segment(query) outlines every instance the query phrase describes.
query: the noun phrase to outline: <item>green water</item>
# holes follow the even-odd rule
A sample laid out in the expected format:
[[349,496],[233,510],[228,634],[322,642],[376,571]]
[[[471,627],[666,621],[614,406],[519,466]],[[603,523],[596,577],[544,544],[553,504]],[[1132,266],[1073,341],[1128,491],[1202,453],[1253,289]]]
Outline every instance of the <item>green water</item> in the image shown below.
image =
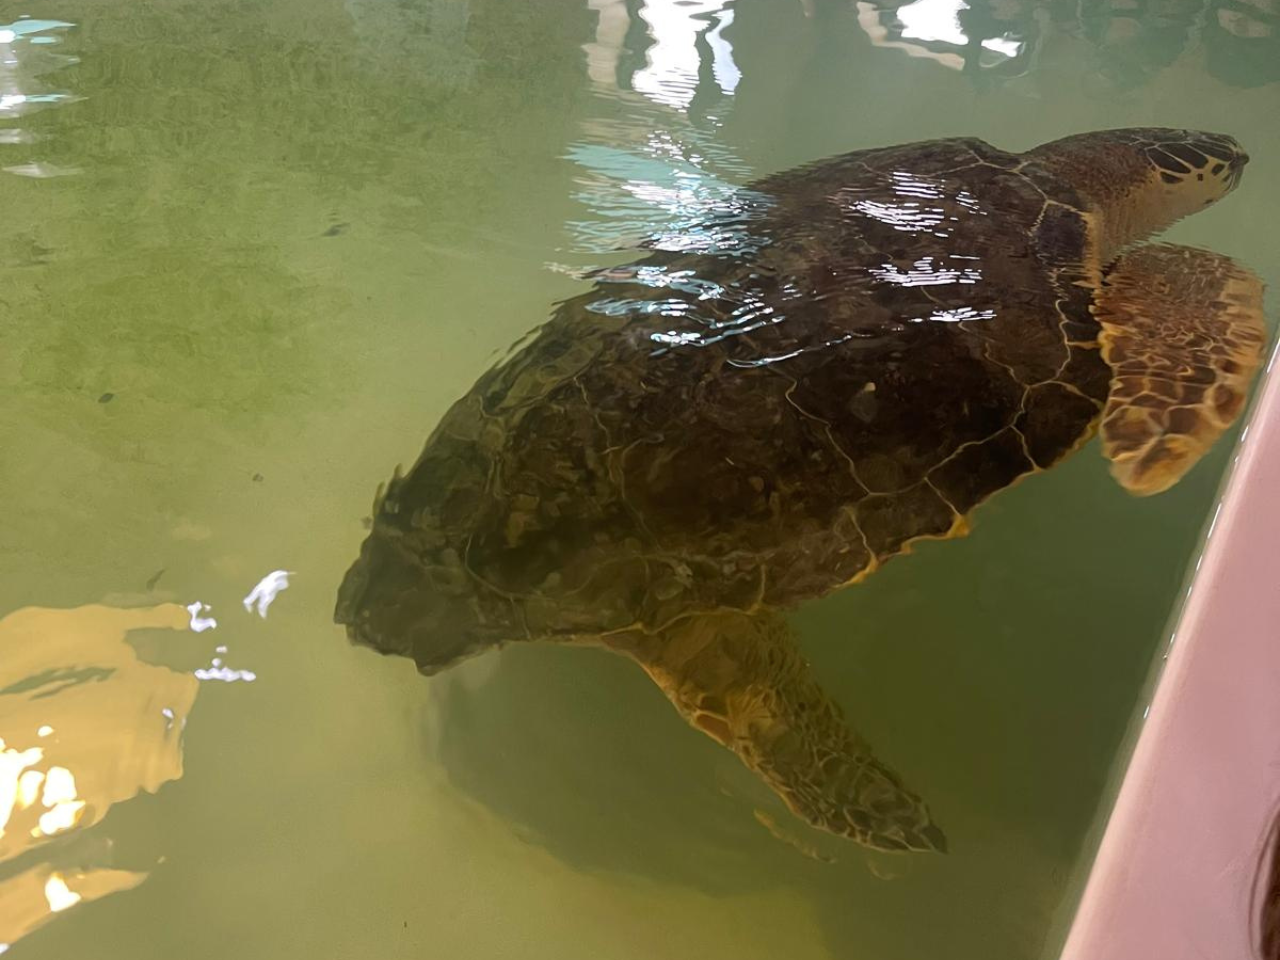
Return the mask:
[[[413,457],[446,406],[559,299],[581,290],[571,271],[622,260],[613,247],[679,223],[754,175],[845,150],[938,136],[975,135],[1015,151],[1070,132],[1121,125],[1197,126],[1236,135],[1255,158],[1235,196],[1174,229],[1171,237],[1233,255],[1280,284],[1280,9],[1269,3],[914,3],[898,15],[868,3],[692,0],[162,0],[121,5],[37,0],[0,16],[0,230],[0,617],[25,608],[207,603],[220,625],[211,632],[141,630],[130,637],[147,666],[122,667],[123,633],[93,634],[101,613],[41,614],[33,632],[0,634],[0,653],[49,669],[107,673],[0,715],[0,734],[13,749],[82,731],[80,825],[0,862],[0,931],[40,924],[11,948],[18,958],[414,958],[593,960],[796,958],[1031,960],[1053,957],[1113,769],[1231,453],[1231,437],[1171,493],[1139,502],[1115,487],[1095,446],[983,506],[970,539],[933,545],[795,616],[816,672],[859,727],[926,798],[952,842],[949,856],[889,857],[804,833],[731,755],[689,730],[637,669],[605,653],[545,647],[506,649],[428,681],[400,662],[352,649],[330,620],[336,583],[356,552],[376,484]],[[195,695],[190,673],[218,657],[240,680],[202,680],[182,737],[151,743],[160,708]],[[81,904],[19,917],[18,885],[56,872]],[[240,600],[272,569],[295,572],[264,618],[245,612]],[[154,762],[154,796],[131,782],[93,796],[86,785],[135,761]],[[757,823],[757,808],[826,857],[808,858]],[[86,693],[131,695],[100,713]],[[0,698],[19,699],[0,662]]]

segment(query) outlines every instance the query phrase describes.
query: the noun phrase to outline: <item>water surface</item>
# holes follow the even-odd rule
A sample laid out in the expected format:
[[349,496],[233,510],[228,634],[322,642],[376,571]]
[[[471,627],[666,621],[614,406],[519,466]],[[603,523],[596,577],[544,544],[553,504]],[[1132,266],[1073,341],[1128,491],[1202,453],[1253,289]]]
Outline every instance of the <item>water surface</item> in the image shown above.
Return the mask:
[[[507,648],[433,679],[349,646],[331,619],[333,591],[362,538],[373,491],[397,462],[410,462],[445,408],[561,299],[584,289],[574,272],[627,260],[619,249],[652,232],[672,235],[754,176],[837,152],[939,136],[973,135],[1012,151],[1082,129],[1150,124],[1216,129],[1240,138],[1254,158],[1240,191],[1169,235],[1241,258],[1274,286],[1280,278],[1280,17],[1268,3],[862,3],[768,0],[379,0],[153,1],[119,8],[59,0],[7,7],[0,30],[0,504],[0,616],[24,612],[0,629],[0,655],[43,663],[52,696],[0,674],[0,738],[75,773],[83,807],[72,827],[0,852],[0,918],[16,957],[187,957],[730,958],[1050,958],[1116,761],[1232,449],[1226,441],[1172,492],[1139,502],[1115,487],[1095,446],[983,506],[968,540],[932,544],[793,618],[822,684],[930,804],[952,841],[949,856],[888,857],[807,834],[729,753],[689,730],[637,669],[605,653],[549,647]],[[272,570],[294,572],[263,618],[241,601]],[[200,633],[164,625],[197,600],[219,625]]]

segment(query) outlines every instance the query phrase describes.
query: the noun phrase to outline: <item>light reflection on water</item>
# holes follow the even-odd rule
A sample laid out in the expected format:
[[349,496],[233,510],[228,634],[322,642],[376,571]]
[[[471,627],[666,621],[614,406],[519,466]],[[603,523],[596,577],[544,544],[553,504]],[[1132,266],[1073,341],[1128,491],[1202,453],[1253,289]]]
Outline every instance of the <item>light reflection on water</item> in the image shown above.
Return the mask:
[[701,40],[711,51],[711,74],[720,92],[732,95],[742,75],[733,59],[732,47],[724,36],[724,31],[732,22],[733,13],[728,0],[692,0],[684,3],[652,2],[640,6],[638,15],[648,26],[648,34],[652,44],[646,52],[646,65],[631,75],[631,88],[657,103],[682,111],[689,108],[697,91],[703,60],[697,45]]
[[[623,0],[589,0],[598,17],[594,40],[583,45],[593,90],[601,99],[601,114],[582,121],[586,140],[574,145],[566,155],[583,169],[575,196],[599,216],[571,224],[582,252],[607,253],[659,232],[679,236],[680,228],[732,199],[734,187],[758,172],[726,150],[713,133],[732,112],[733,96],[743,75],[732,55],[733,4],[725,0],[685,3],[651,0],[631,16]],[[1174,0],[1143,19],[1126,7],[1030,2],[1026,0],[917,0],[909,3],[857,1],[857,22],[872,43],[960,71],[1012,81],[1034,69],[1047,31],[1084,37],[1100,60],[1105,81],[1121,88],[1143,81],[1184,52],[1192,29],[1205,18],[1212,58],[1229,82],[1250,82],[1232,73],[1231,61],[1280,62],[1280,28],[1265,8],[1224,6],[1208,9],[1198,0]],[[1169,33],[1180,38],[1166,54]]]
[[[79,63],[76,57],[53,53],[51,48],[61,42],[62,34],[75,25],[64,21],[23,18],[6,25],[0,25],[0,123],[28,116],[49,108],[75,102],[79,97],[67,91],[50,88],[45,81],[36,79]],[[0,154],[0,169],[12,174],[39,179],[77,174],[81,171],[76,167],[53,164],[34,158],[21,163],[4,163],[4,157]],[[38,139],[34,134],[17,127],[0,127],[0,147],[32,144]]]
[[1004,76],[1018,75],[1030,69],[1040,35],[1038,19],[1033,13],[1020,23],[994,26],[1004,18],[989,16],[986,28],[973,21],[976,9],[991,14],[1000,6],[981,0],[972,5],[961,0],[919,0],[903,4],[866,2],[857,2],[859,24],[873,43],[881,47],[900,50],[913,57],[928,59],[952,70],[994,71]]
[[857,0],[858,22],[874,44],[938,63],[949,69],[1011,81],[1035,69],[1044,45],[1060,33],[1086,40],[1101,82],[1111,90],[1124,90],[1145,82],[1186,54],[1197,36],[1207,55],[1208,73],[1229,83],[1247,86],[1280,78],[1280,36],[1276,11],[1265,3],[1247,4],[1224,0],[1172,0],[1143,6],[1110,0],[1089,0],[1083,3],[1035,3],[1024,0],[915,0],[909,2]]
[[653,2],[641,6],[633,19],[624,0],[591,0],[590,6],[598,15],[594,40],[584,46],[593,93],[599,98],[594,114],[583,121],[584,140],[572,146],[567,156],[583,169],[576,197],[600,216],[570,224],[583,251],[604,253],[663,232],[672,244],[688,244],[680,226],[702,219],[717,206],[739,202],[734,189],[755,172],[720,144],[714,134],[741,78],[728,35],[734,18],[729,0],[697,0],[693,3]]

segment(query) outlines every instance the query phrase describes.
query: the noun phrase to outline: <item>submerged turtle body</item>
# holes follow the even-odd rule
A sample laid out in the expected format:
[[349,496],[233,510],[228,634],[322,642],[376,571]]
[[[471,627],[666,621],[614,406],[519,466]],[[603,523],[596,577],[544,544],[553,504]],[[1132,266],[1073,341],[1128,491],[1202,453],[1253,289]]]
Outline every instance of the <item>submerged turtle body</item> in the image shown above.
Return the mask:
[[337,615],[358,642],[412,657],[427,674],[488,647],[519,639],[603,643],[638,660],[693,724],[732,748],[811,823],[881,848],[931,848],[942,842],[925,809],[849,730],[815,684],[775,612],[855,582],[918,539],[960,535],[974,506],[1026,474],[1049,467],[1090,437],[1100,420],[1118,479],[1137,493],[1154,492],[1174,482],[1237,414],[1261,344],[1260,284],[1225,258],[1177,247],[1147,246],[1118,257],[1125,245],[1230,191],[1246,158],[1230,138],[1179,131],[1133,130],[1084,135],[1015,155],[968,138],[857,152],[764,179],[741,193],[735,206],[630,265],[601,272],[590,290],[565,302],[512,359],[488,373],[448,412],[408,476],[394,478],[377,504],[373,531],[342,588]]

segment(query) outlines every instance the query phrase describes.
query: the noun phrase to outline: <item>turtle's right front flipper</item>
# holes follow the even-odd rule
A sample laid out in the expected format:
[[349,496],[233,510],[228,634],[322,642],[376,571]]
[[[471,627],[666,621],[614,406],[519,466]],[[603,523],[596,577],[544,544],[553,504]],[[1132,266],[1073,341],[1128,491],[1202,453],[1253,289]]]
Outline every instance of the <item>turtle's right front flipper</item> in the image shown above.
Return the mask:
[[1175,484],[1231,425],[1243,409],[1250,384],[1260,364],[1266,339],[1262,281],[1251,271],[1221,254],[1162,243],[1139,246],[1121,256],[1110,270],[1096,306],[1103,356],[1112,368],[1111,392],[1100,424],[1104,453],[1112,462],[1112,472],[1125,488],[1140,496],[1158,493]]
[[815,827],[880,850],[945,851],[946,841],[921,800],[903,786],[899,778],[874,757],[867,743],[847,726],[840,710],[819,686],[781,615],[725,612],[688,617],[655,635],[615,645],[638,661],[691,724],[732,750],[784,800],[791,811]]

